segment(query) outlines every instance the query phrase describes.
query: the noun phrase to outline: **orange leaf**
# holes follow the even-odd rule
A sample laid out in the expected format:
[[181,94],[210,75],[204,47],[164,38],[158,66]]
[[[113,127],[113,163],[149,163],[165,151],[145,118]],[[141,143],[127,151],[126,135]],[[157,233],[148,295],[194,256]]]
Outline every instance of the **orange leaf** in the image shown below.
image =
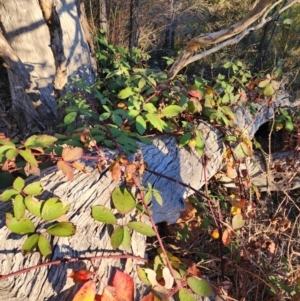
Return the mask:
[[134,283],[132,277],[125,273],[117,269],[116,269],[111,281],[112,287],[113,285],[116,289],[117,297],[119,300],[126,301],[133,301],[134,299]]
[[232,162],[228,162],[226,165],[226,174],[229,178],[234,179],[237,177],[237,172],[234,167],[236,165]]
[[73,168],[67,163],[61,160],[62,161],[58,161],[57,164],[58,169],[62,171],[64,175],[66,175],[69,181],[72,181],[74,177],[74,175]]
[[79,170],[85,173],[89,173],[88,172],[85,165],[82,163],[78,161],[76,161],[72,163],[72,166],[78,170]]
[[94,281],[92,280],[90,280],[88,281],[82,285],[82,286],[78,291],[74,297],[72,301],[94,301],[95,296],[96,292],[96,286]]
[[95,301],[103,301],[102,296],[103,295],[96,294],[94,300]]
[[69,148],[71,147],[65,147],[62,152],[62,157],[64,161],[73,161],[77,160],[81,158],[83,154],[83,149],[79,147]]
[[149,292],[147,295],[143,296],[141,300],[139,301],[154,301],[154,294],[153,296],[152,292]]
[[189,93],[188,94],[193,97],[197,99],[198,99],[198,100],[203,98],[203,95],[200,91],[196,90],[191,90],[187,92]]
[[212,233],[211,235],[214,239],[218,239],[219,237],[219,233],[218,229],[215,229]]
[[85,269],[81,269],[83,270],[72,271],[70,275],[67,277],[74,278],[72,279],[76,282],[84,282],[90,279],[91,279],[94,274],[94,273]]
[[121,177],[121,169],[120,165],[118,161],[116,161],[112,163],[109,168],[110,171],[112,176],[112,179],[116,181],[120,181]]
[[202,275],[199,269],[196,265],[197,264],[193,263],[190,265],[189,266],[187,270],[188,274],[192,276],[196,276],[200,278],[202,277]]
[[[119,301],[118,296],[117,298],[116,288],[111,286],[105,286],[100,300],[99,298],[98,300],[103,301]],[[121,299],[119,300],[124,300],[122,299]]]
[[230,243],[231,239],[230,238],[229,231],[226,229],[223,233],[222,237],[222,241],[225,246],[227,247]]

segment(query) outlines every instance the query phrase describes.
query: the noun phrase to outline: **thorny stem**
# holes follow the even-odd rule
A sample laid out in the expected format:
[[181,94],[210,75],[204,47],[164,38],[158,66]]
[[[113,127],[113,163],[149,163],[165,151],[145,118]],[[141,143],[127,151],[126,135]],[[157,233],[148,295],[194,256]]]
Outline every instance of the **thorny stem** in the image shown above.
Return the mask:
[[144,199],[144,194],[140,188],[135,176],[133,176],[134,185],[135,185],[138,191],[140,197],[142,201],[143,205],[144,208],[147,213],[153,229],[154,231],[162,251],[162,252],[165,257],[165,261],[166,259],[167,266],[172,276],[176,283],[176,287],[179,287],[179,290],[182,286],[180,280],[178,280],[175,274],[172,266],[166,252],[164,245],[162,241],[159,233],[156,226],[151,213]]
[[80,257],[66,258],[60,259],[53,261],[45,262],[31,267],[25,268],[15,272],[8,274],[4,275],[0,275],[0,281],[4,280],[11,277],[20,275],[21,274],[29,272],[29,271],[48,266],[57,265],[63,263],[76,262],[85,260],[92,261],[99,259],[118,259],[129,258],[140,261],[145,262],[149,261],[148,260],[144,258],[137,256],[129,254],[121,254],[119,255],[101,255],[86,257]]

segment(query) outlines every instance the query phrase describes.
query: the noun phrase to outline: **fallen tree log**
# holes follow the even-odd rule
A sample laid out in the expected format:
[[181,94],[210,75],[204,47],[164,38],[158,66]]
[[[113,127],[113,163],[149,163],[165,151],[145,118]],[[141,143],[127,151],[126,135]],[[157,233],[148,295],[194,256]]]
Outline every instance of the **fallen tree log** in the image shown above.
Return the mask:
[[[148,166],[148,170],[144,173],[142,182],[145,186],[149,182],[160,191],[163,199],[163,206],[153,201],[152,209],[155,222],[167,221],[171,223],[176,221],[185,205],[184,199],[203,186],[203,184],[223,168],[223,154],[226,148],[223,139],[225,134],[209,123],[201,121],[199,126],[205,145],[205,154],[207,161],[205,168],[205,176],[203,163],[197,152],[190,149],[177,147],[176,137],[164,135],[153,139],[153,144],[149,145],[140,144],[140,148],[136,156],[142,157]],[[92,205],[103,205],[110,207],[110,199],[112,191],[121,184],[112,180],[110,173],[100,174],[98,170],[93,167],[93,162],[85,162],[89,167],[89,173],[76,172],[73,182],[68,182],[64,175],[54,167],[49,168],[41,173],[40,177],[31,178],[30,181],[41,181],[44,191],[42,199],[52,196],[58,197],[66,204],[72,204],[68,214],[68,219],[77,225],[77,232],[73,237],[54,239],[53,244],[53,253],[52,260],[60,259],[66,257],[84,257],[101,255],[120,254],[119,250],[112,250],[110,243],[111,228],[92,219],[90,209]],[[91,268],[91,263],[81,261],[74,263],[63,263],[57,266],[51,266],[33,270],[23,274],[0,281],[0,295],[2,300],[47,300],[51,301],[70,300],[78,288],[67,275],[70,269]],[[299,160],[293,164],[293,168],[285,168],[283,164],[288,164],[286,158],[293,158],[293,152],[284,152],[273,155],[270,161],[272,168],[267,171],[261,153],[255,153],[253,157],[247,159],[240,168],[246,168],[253,184],[262,190],[270,189],[275,190],[296,188],[300,186],[300,182],[297,176],[299,171]],[[40,263],[42,259],[38,253],[22,256],[20,248],[25,238],[10,233],[5,225],[5,213],[12,208],[10,203],[0,203],[0,257],[1,275],[5,275]],[[272,106],[263,103],[257,104],[259,114],[253,115],[242,106],[236,108],[236,124],[240,131],[252,137],[259,127],[273,116],[278,106],[297,106],[298,102],[291,103],[285,93],[278,93],[277,97]],[[104,260],[94,260],[93,265],[97,267],[102,280],[99,286],[99,291],[106,284],[111,272],[112,267],[121,267],[131,274],[137,286],[136,295],[138,301],[143,290],[137,276],[135,266],[141,262],[133,260],[110,259]],[[145,257],[145,237],[135,233],[132,238],[132,255]],[[233,186],[232,180],[222,176],[221,181],[228,186]],[[105,149],[105,153],[108,157],[112,157],[118,152]],[[130,214],[123,219],[130,219],[141,218]],[[279,161],[283,170],[275,169]],[[281,181],[276,180],[280,172]]]

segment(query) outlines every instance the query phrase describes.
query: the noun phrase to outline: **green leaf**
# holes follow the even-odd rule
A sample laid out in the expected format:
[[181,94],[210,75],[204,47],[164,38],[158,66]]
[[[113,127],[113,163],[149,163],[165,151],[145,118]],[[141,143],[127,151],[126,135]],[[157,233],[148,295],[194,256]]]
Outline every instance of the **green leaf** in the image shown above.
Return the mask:
[[24,216],[21,218],[19,218],[13,217],[11,213],[6,213],[6,226],[14,233],[20,234],[21,235],[30,234],[35,232],[35,227],[31,220],[28,217]]
[[111,115],[111,120],[112,120],[114,124],[118,125],[120,127],[122,126],[123,122],[122,118],[118,115],[114,114]]
[[153,127],[161,132],[163,131],[163,127],[160,117],[159,119],[156,115],[150,114],[146,114],[146,117]]
[[15,144],[11,141],[4,139],[0,139],[0,145],[10,145],[14,147],[15,147]]
[[202,297],[208,297],[214,294],[214,293],[211,286],[208,282],[207,280],[198,278],[199,277],[189,277],[187,280],[187,282],[190,288],[198,295]]
[[134,93],[131,88],[132,87],[126,87],[125,89],[121,90],[118,94],[118,98],[123,99],[125,99],[129,97],[134,94]]
[[16,195],[14,201],[13,200],[13,205],[14,217],[16,218],[20,218],[24,216],[26,209],[26,205],[25,207],[23,196],[21,194],[17,194],[19,195]]
[[64,123],[68,125],[69,124],[71,124],[75,120],[77,116],[77,112],[71,112],[67,114],[64,118]]
[[124,228],[120,226],[119,226],[115,228],[111,236],[111,245],[114,249],[118,248],[121,244],[123,240],[124,234]]
[[19,193],[19,192],[14,189],[6,189],[0,196],[0,200],[3,201],[7,201],[9,200]]
[[179,144],[180,147],[187,145],[189,141],[190,141],[192,136],[190,132],[186,132],[188,133],[183,134],[180,139]]
[[46,238],[45,236],[41,234],[39,237],[38,242],[38,246],[39,250],[44,257],[47,258],[52,254],[52,250],[50,242]]
[[136,128],[139,134],[141,135],[145,132],[146,128],[146,123],[143,117],[139,115],[139,116],[136,117],[136,123],[135,121]]
[[3,154],[7,151],[13,149],[15,149],[15,145],[13,144],[14,145],[6,144],[8,145],[4,145],[0,147],[0,154]]
[[6,158],[9,160],[11,160],[15,158],[19,153],[19,151],[17,149],[13,148],[11,149],[9,149],[5,154]]
[[245,220],[244,220],[242,215],[240,214],[236,214],[232,219],[232,227],[234,230],[240,228],[244,226],[245,222]]
[[146,103],[143,105],[143,109],[149,113],[156,113],[157,111],[156,107],[151,103]]
[[37,201],[35,198],[30,197],[26,196],[28,197],[25,197],[25,204],[27,208],[28,211],[32,214],[38,217],[41,217],[41,208],[42,202]]
[[63,215],[66,211],[66,208],[64,207],[62,202],[57,198],[51,198],[44,202],[43,202],[41,214],[41,217],[47,221],[51,221],[56,219]]
[[22,254],[24,255],[33,251],[37,245],[39,238],[39,234],[35,234],[31,235],[27,238],[22,247]]
[[106,120],[110,117],[111,113],[107,112],[102,113],[99,117],[100,122],[101,121],[105,121]]
[[19,150],[19,155],[23,157],[25,161],[26,161],[32,165],[36,167],[38,167],[38,164],[35,158],[32,154],[30,149],[25,149],[27,150]]
[[163,200],[161,196],[159,191],[155,190],[153,190],[153,195],[159,205],[162,206],[163,202]]
[[195,148],[197,151],[200,157],[203,153],[205,148],[205,145],[202,139],[202,135],[200,131],[198,130],[196,130],[196,134],[195,141],[196,143]]
[[54,137],[49,135],[33,135],[27,139],[25,143],[25,147],[49,147],[53,145],[57,140],[58,139]]
[[275,91],[271,84],[268,84],[265,88],[263,92],[265,96],[269,97],[273,95],[275,92]]
[[13,185],[13,187],[16,191],[21,192],[25,185],[25,183],[24,179],[20,178],[22,177],[17,177],[14,182]]
[[117,221],[115,216],[114,215],[111,211],[111,210],[101,205],[96,205],[98,206],[92,206],[92,216],[95,220],[108,224],[116,224]]
[[156,235],[154,231],[151,226],[145,224],[141,222],[129,222],[127,225],[129,228],[137,232],[150,237]]
[[144,201],[146,205],[150,205],[149,204],[151,201],[153,196],[152,191],[153,190],[150,190],[146,192],[144,196]]
[[269,83],[270,85],[270,80],[268,79],[261,81],[258,86],[258,87],[263,88],[265,88]]
[[185,288],[181,288],[178,293],[179,301],[196,301],[195,297],[193,296],[191,292],[190,292],[186,289]]
[[47,228],[47,233],[54,236],[63,237],[69,237],[75,234],[76,229],[75,225],[70,222],[59,222],[61,223],[56,223]]
[[134,196],[124,187],[117,187],[112,193],[112,200],[115,207],[121,214],[126,214],[130,212],[135,208],[136,202]]
[[174,117],[178,115],[182,112],[182,108],[180,106],[176,105],[170,105],[166,107],[162,110],[162,114],[166,117]]
[[146,271],[144,269],[137,265],[136,267],[139,279],[146,285],[151,286],[151,282],[148,279]]
[[124,250],[129,251],[131,250],[131,236],[130,231],[126,228],[128,227],[124,227],[124,233],[123,237],[122,246],[124,249]]
[[25,194],[33,196],[40,195],[42,193],[43,189],[40,183],[41,182],[34,182],[32,183],[31,183],[24,188],[23,191]]

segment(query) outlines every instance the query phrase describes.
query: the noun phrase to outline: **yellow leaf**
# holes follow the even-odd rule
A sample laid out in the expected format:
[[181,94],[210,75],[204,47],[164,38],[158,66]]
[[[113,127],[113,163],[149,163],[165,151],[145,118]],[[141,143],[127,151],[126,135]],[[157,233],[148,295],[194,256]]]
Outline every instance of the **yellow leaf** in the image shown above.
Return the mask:
[[218,239],[219,237],[219,233],[218,229],[215,229],[212,233],[211,235],[214,239]]
[[240,208],[236,206],[232,206],[231,209],[231,213],[232,215],[241,214],[241,208]]

